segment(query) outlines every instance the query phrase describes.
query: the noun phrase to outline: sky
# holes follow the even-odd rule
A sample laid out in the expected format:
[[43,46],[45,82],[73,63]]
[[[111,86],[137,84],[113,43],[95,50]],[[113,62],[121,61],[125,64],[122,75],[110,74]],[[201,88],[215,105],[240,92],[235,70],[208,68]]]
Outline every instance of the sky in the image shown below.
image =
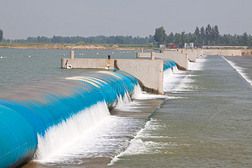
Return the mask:
[[50,37],[54,35],[67,36],[87,36],[106,35],[106,36],[115,35],[149,36],[154,34],[155,28],[163,26],[167,33],[172,32],[194,32],[196,26],[206,26],[207,24],[218,25],[221,33],[241,34],[245,32],[252,34],[252,14],[251,10],[252,4],[252,0],[0,0],[0,27],[4,32],[4,38],[9,39],[23,39],[32,36],[46,36]]

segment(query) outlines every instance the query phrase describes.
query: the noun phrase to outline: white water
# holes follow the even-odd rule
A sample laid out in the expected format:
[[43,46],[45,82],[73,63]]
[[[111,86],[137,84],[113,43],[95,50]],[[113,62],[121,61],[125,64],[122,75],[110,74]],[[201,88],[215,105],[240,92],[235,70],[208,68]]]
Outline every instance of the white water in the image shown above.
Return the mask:
[[188,70],[197,71],[202,70],[204,66],[204,63],[208,60],[206,58],[202,57],[198,59],[197,58],[196,62],[189,62],[188,60]]
[[140,86],[141,85],[136,85],[136,86],[133,93],[132,98],[137,100],[141,100],[156,99],[160,99],[158,98],[164,99],[169,97],[165,95],[163,95],[152,94],[142,91],[142,90]]
[[[72,117],[61,123],[50,128],[47,131],[44,137],[38,135],[38,148],[35,155],[34,161],[42,163],[50,163],[67,162],[75,159],[80,156],[87,155],[84,157],[90,157],[90,153],[96,154],[100,151],[107,151],[108,154],[111,150],[115,150],[119,147],[112,147],[118,145],[126,145],[125,142],[113,142],[113,139],[109,138],[109,142],[102,136],[108,136],[111,132],[116,131],[117,137],[120,132],[120,128],[122,130],[130,126],[126,120],[126,122],[121,119],[117,117],[111,116],[107,106],[105,102],[100,102],[80,112]],[[118,96],[118,99],[115,104],[115,108],[121,108],[125,109],[128,105],[129,111],[137,102],[132,101],[128,93],[123,96]],[[99,87],[103,81],[98,82],[91,78],[81,77],[74,77],[72,78],[67,78],[70,80],[80,80],[88,82],[94,86]],[[135,97],[137,94],[146,95],[141,92],[140,86],[136,86],[137,93],[134,93]],[[134,122],[130,121],[130,122],[134,127]],[[99,144],[102,146],[93,146]],[[123,125],[123,128],[119,127]]]
[[[193,78],[195,75],[190,74],[188,71],[176,71],[171,74],[172,75],[168,74],[167,75],[166,74],[164,82],[165,81],[164,87],[166,92],[180,92],[193,91],[196,89],[193,87],[193,83],[195,82]],[[206,58],[202,57],[198,59],[197,58],[196,62],[188,62],[188,70],[191,71],[202,71],[207,60]]]
[[81,139],[83,139],[93,133],[93,130],[101,125],[110,115],[109,111],[105,102],[100,102],[80,112],[72,117],[61,123],[50,128],[47,131],[44,137],[38,135],[38,148],[36,152],[36,160],[42,162],[51,162],[57,160],[63,155],[70,152],[71,146]]
[[[164,73],[164,79],[163,84],[165,93],[166,92],[178,92],[193,91],[192,84],[193,82],[194,84],[194,80],[192,79],[193,75],[188,74],[188,71],[182,71],[176,70],[174,71],[170,70],[166,70]],[[203,64],[201,63],[195,63],[195,65],[199,66],[198,64]],[[199,65],[201,66],[203,65]]]
[[241,77],[251,85],[252,85],[252,80],[250,80],[248,76],[245,74],[243,70],[244,70],[244,69],[238,66],[233,62],[227,59],[223,56],[222,58],[231,65],[234,70],[238,72]]
[[129,145],[125,151],[121,153],[114,157],[108,165],[109,166],[113,165],[116,162],[120,160],[120,157],[130,155],[145,154],[149,154],[158,153],[163,149],[168,146],[170,147],[177,146],[178,146],[178,144],[169,142],[159,142],[159,143],[148,140],[144,140],[147,139],[164,138],[169,139],[173,139],[177,137],[171,137],[164,135],[151,135],[150,132],[152,132],[156,130],[157,129],[161,129],[159,128],[163,126],[158,122],[160,121],[152,119],[146,123],[144,128],[139,131],[135,137],[131,140]]

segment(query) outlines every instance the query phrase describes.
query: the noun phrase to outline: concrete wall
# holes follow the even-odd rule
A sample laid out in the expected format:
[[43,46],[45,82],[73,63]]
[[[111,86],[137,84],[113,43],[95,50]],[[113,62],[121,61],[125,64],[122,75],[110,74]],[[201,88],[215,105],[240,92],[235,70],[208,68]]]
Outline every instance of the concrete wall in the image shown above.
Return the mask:
[[161,60],[139,59],[112,59],[109,61],[106,59],[88,59],[84,58],[72,59],[63,58],[61,64],[62,68],[68,68],[66,67],[77,68],[106,68],[109,63],[111,68],[115,67],[121,70],[129,73],[134,76],[140,80],[145,90],[156,93],[163,94],[163,61]]
[[137,58],[151,58],[151,52],[138,52],[137,54]]
[[[188,67],[188,58],[186,53],[181,50],[165,50],[161,52],[163,53],[151,52],[139,52],[138,54],[138,58],[151,58],[152,55],[152,58],[165,60],[166,59],[170,59],[176,62],[181,69],[185,69],[185,71]],[[190,55],[195,54],[197,53],[193,53]],[[195,57],[196,59],[196,56],[193,56],[193,58]]]
[[204,56],[205,55],[216,55],[231,56],[252,56],[252,49],[203,49]]
[[245,50],[241,50],[241,52],[242,56],[252,56],[252,49],[243,49]]
[[230,56],[242,56],[242,53],[240,49],[203,49],[204,56],[205,55],[210,55],[208,56],[215,55]]
[[75,59],[63,58],[61,63],[61,67],[64,68],[68,68],[67,66],[71,66],[70,68],[99,68],[104,69],[107,65],[107,59]]
[[187,55],[189,61],[194,62],[196,61],[196,59],[203,55],[203,50],[201,49],[179,49],[179,51]]
[[181,68],[185,70],[189,69],[188,68],[188,58],[187,54],[184,53],[184,52],[177,50],[164,50],[163,53],[164,54],[162,58],[163,59],[170,59],[176,62],[179,66]]
[[147,58],[154,59],[158,57],[162,57],[163,55],[163,53],[153,52],[138,52],[137,54],[137,58]]

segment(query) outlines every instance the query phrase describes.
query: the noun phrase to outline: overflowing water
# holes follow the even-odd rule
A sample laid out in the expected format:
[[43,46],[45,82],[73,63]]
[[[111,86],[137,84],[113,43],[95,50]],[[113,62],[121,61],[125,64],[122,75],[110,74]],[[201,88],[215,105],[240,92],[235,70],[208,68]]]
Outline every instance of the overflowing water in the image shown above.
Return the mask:
[[244,73],[244,69],[246,68],[243,68],[239,66],[238,66],[233,62],[224,57],[222,58],[227,61],[234,69],[235,70],[240,74],[243,79],[244,77],[244,81],[245,79],[251,86],[252,84],[252,79],[251,81],[246,73]]
[[[35,124],[37,132],[37,145],[34,157],[28,164],[23,166],[27,168],[74,167],[172,167],[250,167],[252,158],[252,136],[251,113],[252,106],[251,101],[252,59],[235,57],[205,57],[198,59],[195,63],[189,62],[189,71],[179,71],[167,61],[164,70],[164,88],[166,95],[154,95],[143,92],[134,77],[123,72],[75,70],[68,71],[55,67],[61,56],[66,56],[68,51],[60,50],[23,50],[1,49],[0,54],[4,57],[0,61],[1,82],[0,87],[1,95],[0,107],[7,106],[16,110],[24,109],[22,116],[31,112],[35,115],[31,119],[29,124]],[[91,51],[80,51],[76,54],[81,57],[105,57],[108,53],[129,58],[136,56],[133,51]],[[63,114],[64,117],[47,125],[42,123]],[[36,115],[44,116],[42,121],[36,119]],[[18,66],[14,71],[12,66],[18,61]],[[15,102],[19,106],[14,106]]]

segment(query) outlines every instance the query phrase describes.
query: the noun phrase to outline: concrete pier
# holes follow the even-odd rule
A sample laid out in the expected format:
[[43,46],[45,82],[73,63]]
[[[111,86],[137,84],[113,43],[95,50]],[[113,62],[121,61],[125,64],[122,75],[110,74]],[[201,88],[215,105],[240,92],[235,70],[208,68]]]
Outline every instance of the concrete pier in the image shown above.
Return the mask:
[[161,52],[141,52],[137,54],[138,59],[139,58],[143,58],[148,59],[146,58],[151,58],[156,57],[154,58],[165,60],[169,59],[175,61],[180,69],[183,70],[189,69],[188,68],[188,56],[182,51],[174,49],[170,49],[172,50],[164,50]]
[[252,56],[252,49],[203,49],[203,53],[206,55],[215,55],[230,56]]
[[88,69],[88,68],[103,69],[113,68],[121,70],[131,74],[132,75],[138,78],[144,90],[155,93],[161,94],[165,93],[163,91],[163,67],[164,61],[162,60],[140,59],[96,59],[78,58],[72,59],[67,58],[63,58],[61,61],[61,67],[64,68],[69,69],[73,68]]
[[198,57],[205,55],[212,55],[233,56],[237,56],[252,55],[252,50],[246,49],[198,49],[166,49],[159,52],[150,51],[146,52],[142,51],[136,54],[138,59],[110,59],[110,57],[107,59],[101,59],[79,58],[75,58],[72,50],[69,58],[63,58],[61,61],[61,67],[68,69],[76,68],[85,69],[91,68],[98,69],[118,69],[126,72],[138,78],[144,90],[155,93],[163,94],[163,69],[164,61],[169,59],[175,61],[177,65],[180,70],[188,70],[188,62],[195,62]]
[[229,48],[225,48],[225,46],[222,46],[222,48],[203,48],[183,49],[165,49],[160,52],[144,52],[144,51],[137,53],[137,57],[140,58],[145,58],[145,59],[154,57],[160,59],[170,59],[176,62],[178,66],[181,70],[187,70],[188,68],[188,62],[195,62],[197,58],[204,55],[213,56],[219,55],[222,56],[252,56],[252,49],[247,49]]

